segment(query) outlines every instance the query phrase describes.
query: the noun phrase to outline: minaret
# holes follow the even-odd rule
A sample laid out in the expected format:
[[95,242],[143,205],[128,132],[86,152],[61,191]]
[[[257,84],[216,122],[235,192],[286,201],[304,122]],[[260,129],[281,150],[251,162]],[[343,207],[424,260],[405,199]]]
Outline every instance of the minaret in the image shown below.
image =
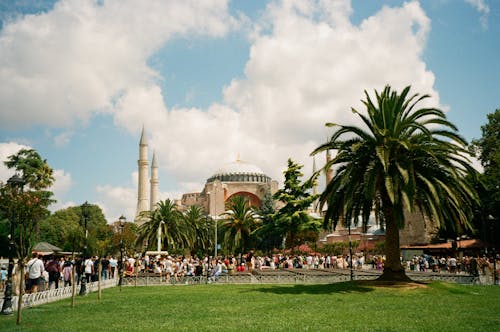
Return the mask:
[[[317,195],[318,193],[318,184],[316,180],[313,187],[313,195]],[[316,167],[315,155],[314,157],[313,155],[313,174],[315,174],[317,170]]]
[[159,181],[158,176],[158,164],[157,159],[155,151],[153,154],[151,170],[150,189],[150,210],[152,211],[156,209],[156,205],[158,202],[158,185]]
[[[334,175],[333,170],[331,167],[327,169],[326,174],[326,185],[328,185],[332,180]],[[327,150],[326,155],[326,162],[327,164],[332,160],[331,155],[331,154],[330,150]]]
[[138,173],[138,197],[136,215],[136,222],[141,220],[141,218],[138,218],[139,214],[144,211],[148,211],[149,207],[148,190],[148,164],[149,166],[148,157],[148,152],[147,150],[148,146],[146,141],[144,128],[143,126],[142,130],[139,148]]

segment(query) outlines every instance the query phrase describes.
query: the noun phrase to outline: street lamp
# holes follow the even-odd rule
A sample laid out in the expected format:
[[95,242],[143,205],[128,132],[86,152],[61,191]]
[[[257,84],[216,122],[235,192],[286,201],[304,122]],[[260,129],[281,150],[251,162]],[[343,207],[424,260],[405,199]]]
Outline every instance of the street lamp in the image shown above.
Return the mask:
[[218,237],[217,239],[218,233],[217,235],[218,230],[218,226],[217,222],[218,218],[217,209],[217,195],[216,197],[217,191],[214,183],[214,190],[212,193],[208,192],[209,195],[211,200],[211,194],[213,194],[214,198],[214,202],[213,217],[211,216],[214,221],[215,226],[214,243],[214,258],[217,259],[218,253]]
[[[12,302],[12,275],[14,264],[14,258],[13,260],[14,252],[14,211],[12,211],[9,220],[10,225],[9,238],[9,261],[8,266],[7,279],[5,287],[4,299],[1,311],[1,313],[5,315],[9,315],[13,313]],[[7,180],[7,184],[12,188],[14,195],[16,195],[23,190],[23,187],[25,183],[23,179],[16,174]]]
[[206,218],[207,237],[206,258],[207,256],[206,275],[206,283],[208,283],[209,279],[209,273],[210,255],[210,250],[209,246],[210,238],[210,227],[208,215],[207,213]]
[[[497,277],[496,260],[497,256],[495,247],[492,248],[493,264],[493,285],[497,285]],[[491,244],[495,245],[495,228],[494,230],[495,223],[495,219],[492,215],[488,215],[488,219],[490,226],[490,233],[493,240]]]
[[81,276],[81,286],[80,290],[79,295],[82,296],[86,294],[86,285],[85,266],[85,262],[88,257],[87,250],[88,228],[88,224],[90,204],[86,201],[81,205],[81,210],[82,216],[84,223],[84,230],[85,234],[84,247],[82,255],[82,259]]
[[126,220],[127,219],[123,215],[119,217],[120,235],[120,253],[119,272],[119,287],[120,291],[122,290],[122,286],[123,268],[123,253],[124,249],[123,236],[123,232]]

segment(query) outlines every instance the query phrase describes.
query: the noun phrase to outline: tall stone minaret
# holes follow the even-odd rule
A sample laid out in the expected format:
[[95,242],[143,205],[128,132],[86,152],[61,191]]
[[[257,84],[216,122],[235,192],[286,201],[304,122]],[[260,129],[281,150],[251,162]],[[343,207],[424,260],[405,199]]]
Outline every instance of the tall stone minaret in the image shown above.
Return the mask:
[[[326,176],[326,185],[328,185],[331,181],[332,180],[334,175],[333,170],[331,167],[326,171],[325,178]],[[326,163],[330,162],[332,160],[331,155],[331,154],[330,150],[327,150],[326,155]]]
[[156,205],[158,202],[158,185],[159,181],[158,176],[158,164],[157,159],[155,151],[153,154],[151,170],[150,189],[150,210],[152,211],[156,209]]
[[148,185],[148,164],[149,166],[148,157],[148,147],[145,135],[144,127],[143,126],[139,147],[138,173],[138,197],[136,215],[136,222],[142,219],[138,217],[141,212],[149,210]]
[[[316,180],[315,183],[313,187],[313,195],[317,195],[318,193],[318,184]],[[313,174],[316,173],[317,169],[316,170],[316,165],[315,156],[313,156]]]

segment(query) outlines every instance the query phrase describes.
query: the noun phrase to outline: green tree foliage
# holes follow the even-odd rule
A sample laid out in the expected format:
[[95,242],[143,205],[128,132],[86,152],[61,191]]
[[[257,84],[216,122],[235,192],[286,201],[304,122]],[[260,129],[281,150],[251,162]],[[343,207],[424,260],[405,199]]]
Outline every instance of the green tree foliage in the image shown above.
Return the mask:
[[[21,261],[30,255],[33,244],[33,238],[38,228],[39,221],[49,215],[48,206],[55,201],[52,199],[53,193],[47,190],[54,182],[52,170],[45,160],[34,150],[22,149],[17,153],[8,157],[4,163],[9,169],[13,169],[19,176],[22,180],[23,184],[22,188],[14,188],[6,183],[0,185],[0,220],[3,220],[1,230],[10,230],[9,221],[13,222],[15,246],[17,254]],[[0,251],[5,253],[8,241],[2,242]],[[2,237],[6,237],[5,232]]]
[[312,189],[316,180],[316,176],[309,179],[302,184],[300,178],[304,175],[300,172],[303,166],[297,164],[288,158],[288,168],[284,173],[285,179],[284,184],[284,188],[279,190],[275,193],[273,198],[285,204],[280,208],[274,217],[282,234],[291,248],[299,245],[303,243],[305,233],[316,227],[317,223],[310,216],[308,212],[309,208],[317,198],[317,195],[313,195],[308,192]]
[[48,164],[47,161],[42,159],[38,152],[32,149],[21,149],[19,152],[8,157],[8,160],[4,162],[7,168],[12,169],[21,174],[26,186],[34,190],[43,190],[49,188],[54,182],[53,171]]
[[[37,237],[37,241],[44,241],[55,245],[61,248],[65,251],[81,251],[85,245],[85,229],[81,205],[74,207],[70,207],[56,211],[45,219],[41,220],[39,233]],[[87,242],[88,253],[92,255],[97,255],[101,256],[110,253],[111,245],[112,230],[106,220],[101,208],[97,205],[89,204],[88,212],[87,229],[88,233]]]
[[192,243],[191,254],[201,256],[207,253],[209,247],[210,249],[211,237],[209,231],[211,229],[212,221],[206,214],[204,210],[200,207],[192,205],[182,214],[182,218],[184,222],[192,232],[189,242]]
[[270,193],[266,193],[262,202],[261,208],[256,211],[261,221],[261,225],[254,233],[256,240],[256,249],[266,252],[270,252],[274,249],[281,248],[283,240],[282,232],[279,228],[275,215],[276,211],[275,204],[272,196]]
[[193,231],[191,225],[187,224],[184,220],[174,201],[169,199],[159,202],[156,209],[152,212],[148,211],[144,211],[144,217],[149,219],[139,227],[137,244],[147,243],[147,248],[156,250],[158,229],[161,228],[161,234],[162,250],[166,250],[178,252],[190,247]]
[[386,224],[386,261],[383,274],[380,279],[395,280],[408,280],[400,263],[399,230],[405,226],[405,210],[419,209],[424,215],[441,227],[448,229],[457,227],[470,228],[469,220],[474,204],[478,202],[475,191],[465,177],[475,173],[466,157],[466,142],[456,133],[456,127],[447,120],[443,112],[434,108],[416,108],[417,104],[429,96],[416,94],[409,96],[410,87],[406,87],[399,95],[388,86],[380,94],[375,90],[376,101],[372,100],[366,91],[363,103],[366,107],[366,114],[351,109],[363,121],[363,127],[326,124],[335,129],[329,141],[316,149],[313,154],[328,150],[337,150],[337,156],[324,166],[323,171],[337,165],[336,174],[320,196],[320,206],[328,205],[325,220],[325,225],[333,220],[335,226],[340,220],[344,224],[360,218],[365,225],[371,212],[375,211],[376,217]]
[[475,225],[478,227],[480,236],[493,245],[500,246],[500,224],[500,153],[500,109],[496,109],[494,113],[488,114],[488,122],[481,127],[482,135],[480,139],[473,141],[473,145],[484,169],[480,183],[478,184],[478,190],[482,204],[482,208],[476,217]]
[[122,228],[118,223],[114,223],[111,229],[112,235],[110,239],[110,248],[109,254],[117,257],[120,253],[121,244],[123,243],[124,255],[132,255],[138,251],[145,251],[141,244],[136,243],[138,228],[136,224],[132,222],[124,222]]
[[237,253],[244,253],[251,247],[251,235],[254,230],[256,230],[260,222],[253,208],[251,207],[247,198],[241,195],[238,195],[231,198],[226,204],[226,212],[222,214],[221,231],[224,235],[224,249],[230,252]]

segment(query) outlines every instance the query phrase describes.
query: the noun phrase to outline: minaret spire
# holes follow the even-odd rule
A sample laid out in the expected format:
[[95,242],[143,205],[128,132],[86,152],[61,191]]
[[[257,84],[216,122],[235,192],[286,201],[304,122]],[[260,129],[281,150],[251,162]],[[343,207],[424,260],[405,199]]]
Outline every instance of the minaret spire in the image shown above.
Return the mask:
[[156,205],[158,202],[158,186],[159,182],[158,175],[158,163],[157,159],[156,152],[153,152],[152,164],[151,169],[150,190],[150,210],[152,211],[156,209]]
[[140,213],[149,209],[148,186],[148,164],[149,166],[148,157],[148,146],[145,134],[145,130],[143,125],[139,146],[138,174],[138,195],[136,215],[135,221],[142,223],[141,218],[139,218]]
[[[331,167],[326,170],[326,185],[327,185],[332,181],[333,177],[333,170]],[[331,155],[331,154],[330,150],[327,150],[326,153],[326,162],[327,164],[332,160]]]
[[[313,187],[313,195],[317,195],[318,193],[318,184],[316,180]],[[316,163],[315,156],[313,156],[313,174],[315,174],[317,170],[316,167]]]

